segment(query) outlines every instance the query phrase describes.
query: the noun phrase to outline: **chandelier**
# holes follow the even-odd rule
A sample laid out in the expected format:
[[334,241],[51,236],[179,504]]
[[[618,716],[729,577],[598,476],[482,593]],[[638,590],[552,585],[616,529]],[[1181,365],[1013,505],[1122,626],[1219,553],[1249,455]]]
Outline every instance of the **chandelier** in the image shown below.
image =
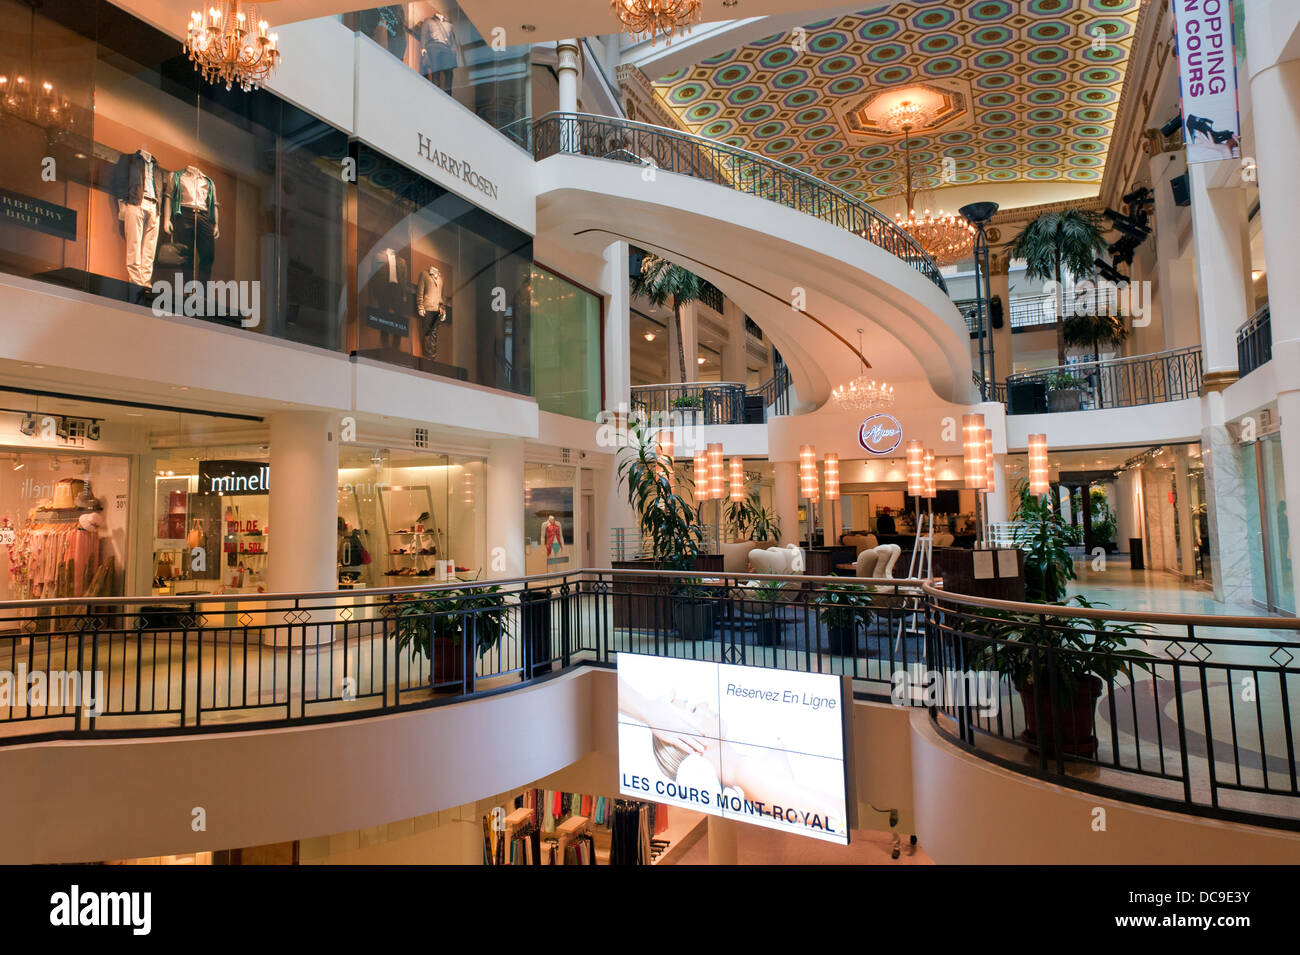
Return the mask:
[[237,84],[245,93],[261,86],[278,65],[281,55],[277,48],[278,36],[268,32],[268,21],[257,20],[255,7],[234,0],[221,0],[220,4],[209,7],[206,13],[194,11],[187,29],[185,51],[207,82],[224,83],[227,91]]
[[882,124],[904,136],[906,216],[901,213],[896,216],[896,224],[908,233],[937,264],[944,265],[958,261],[972,251],[976,229],[960,215],[939,210],[936,214],[927,209],[920,213],[915,210],[911,154],[911,132],[917,128],[923,128],[932,121],[932,114],[921,105],[907,100],[903,100],[890,108]]
[[47,80],[35,81],[28,76],[35,72],[35,23],[37,3],[32,3],[29,39],[29,68],[25,73],[20,66],[17,70],[0,72],[0,109],[6,114],[56,132],[70,132],[74,124],[71,102]]
[[701,8],[702,0],[611,0],[611,7],[623,26],[625,31],[635,39],[648,38],[653,44],[661,35],[669,46],[674,35],[683,35],[691,23],[700,21],[702,16]]
[[[894,406],[894,388],[883,381],[878,382],[874,379],[868,378],[864,362],[858,375],[850,381],[833,389],[831,398],[838,408],[848,411],[863,411],[878,408],[889,408]],[[859,344],[858,353],[861,358],[862,336],[863,329],[858,329]]]

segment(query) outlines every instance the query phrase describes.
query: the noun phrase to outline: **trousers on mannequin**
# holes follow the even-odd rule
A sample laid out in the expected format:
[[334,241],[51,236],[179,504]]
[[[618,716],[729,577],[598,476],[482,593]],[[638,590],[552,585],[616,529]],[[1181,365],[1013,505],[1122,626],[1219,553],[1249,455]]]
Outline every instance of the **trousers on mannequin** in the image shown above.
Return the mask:
[[183,251],[184,261],[181,269],[186,279],[192,278],[200,282],[207,282],[211,278],[215,255],[215,244],[214,225],[206,211],[186,209],[172,219],[172,243]]
[[446,319],[446,312],[440,309],[426,314],[422,320],[427,323],[423,335],[422,344],[424,357],[430,359],[436,358],[438,346],[438,335],[440,326]]
[[154,261],[157,249],[160,223],[159,205],[155,199],[143,198],[139,204],[123,203],[120,213],[123,224],[126,244],[126,267],[130,284],[147,288],[151,286]]

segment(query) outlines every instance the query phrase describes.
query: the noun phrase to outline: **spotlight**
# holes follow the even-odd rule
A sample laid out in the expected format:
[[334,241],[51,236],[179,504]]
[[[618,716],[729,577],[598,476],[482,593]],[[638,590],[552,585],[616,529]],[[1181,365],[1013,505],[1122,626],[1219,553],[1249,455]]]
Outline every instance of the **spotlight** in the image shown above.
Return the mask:
[[29,437],[34,436],[36,429],[36,418],[34,414],[30,413],[25,413],[19,428],[20,432],[24,435]]
[[1171,136],[1182,127],[1182,118],[1181,114],[1176,114],[1171,118],[1160,128],[1160,132],[1163,136],[1167,137]]
[[92,441],[99,441],[101,437],[100,419],[91,419],[86,428],[86,439]]
[[25,463],[22,461],[21,456],[15,455],[15,462],[12,470],[16,472],[17,471],[21,470],[25,467]]

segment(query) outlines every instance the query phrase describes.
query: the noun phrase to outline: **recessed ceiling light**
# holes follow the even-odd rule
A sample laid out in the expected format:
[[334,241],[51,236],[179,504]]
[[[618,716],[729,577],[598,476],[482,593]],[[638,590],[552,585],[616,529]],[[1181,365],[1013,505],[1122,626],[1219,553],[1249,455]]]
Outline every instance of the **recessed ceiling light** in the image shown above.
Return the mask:
[[697,358],[697,362],[700,366],[706,363],[706,358],[701,356]]
[[648,342],[653,342],[657,336],[653,332],[645,332],[643,338]]
[[536,28],[534,24],[526,23],[521,25],[520,29],[527,33],[535,32]]

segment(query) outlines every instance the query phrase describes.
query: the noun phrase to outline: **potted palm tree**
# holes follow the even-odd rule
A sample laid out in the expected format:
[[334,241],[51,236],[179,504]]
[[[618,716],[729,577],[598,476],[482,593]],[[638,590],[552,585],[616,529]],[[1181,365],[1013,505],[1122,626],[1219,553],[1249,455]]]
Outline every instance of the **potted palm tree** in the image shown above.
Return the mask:
[[755,542],[780,541],[780,525],[773,509],[763,507],[758,490],[749,492],[742,501],[727,500],[725,507],[725,519],[736,540],[750,540]]
[[[626,488],[629,502],[638,516],[638,527],[650,550],[650,566],[661,570],[686,571],[694,569],[696,560],[703,551],[704,532],[695,508],[677,492],[677,488],[690,482],[688,478],[674,475],[674,463],[672,457],[660,453],[654,434],[643,421],[633,420],[629,425],[627,446],[621,450],[618,471],[620,485]],[[712,636],[715,605],[711,589],[697,579],[688,578],[672,585],[668,591],[675,625],[683,639],[705,639]]]
[[630,289],[632,295],[645,297],[656,306],[670,305],[674,314],[680,377],[681,382],[687,381],[687,365],[683,342],[682,313],[685,306],[701,299],[702,283],[698,276],[668,260],[647,252],[641,259],[640,271],[631,278]]
[[1029,223],[1014,239],[1010,248],[1011,257],[1025,260],[1027,278],[1055,282],[1057,315],[1058,365],[1065,366],[1065,343],[1062,320],[1065,314],[1063,277],[1067,271],[1074,276],[1090,274],[1095,266],[1094,259],[1107,249],[1096,215],[1078,210],[1043,213]]
[[683,394],[673,399],[670,403],[671,409],[679,417],[681,425],[690,426],[701,423],[699,419],[703,408],[703,397],[698,394]]
[[1118,348],[1128,340],[1129,332],[1122,316],[1118,315],[1089,313],[1081,315],[1070,315],[1065,318],[1062,331],[1066,346],[1091,350],[1095,364],[1100,362],[1100,349],[1104,346]]
[[1077,411],[1082,409],[1084,380],[1066,371],[1058,371],[1049,375],[1046,380],[1048,407],[1049,412]]
[[780,599],[785,589],[782,581],[763,581],[751,587],[744,588],[746,596],[753,600],[757,611],[755,619],[756,631],[756,642],[762,646],[776,646],[780,641],[780,632],[781,622],[778,612]]
[[1036,602],[1057,602],[1065,599],[1067,582],[1076,578],[1073,558],[1067,549],[1077,543],[1073,528],[1066,524],[1059,513],[1048,505],[1048,499],[1030,493],[1028,482],[1022,480],[1017,490],[1019,504],[1013,516],[1013,544],[1025,554],[1024,570],[1027,599]]

